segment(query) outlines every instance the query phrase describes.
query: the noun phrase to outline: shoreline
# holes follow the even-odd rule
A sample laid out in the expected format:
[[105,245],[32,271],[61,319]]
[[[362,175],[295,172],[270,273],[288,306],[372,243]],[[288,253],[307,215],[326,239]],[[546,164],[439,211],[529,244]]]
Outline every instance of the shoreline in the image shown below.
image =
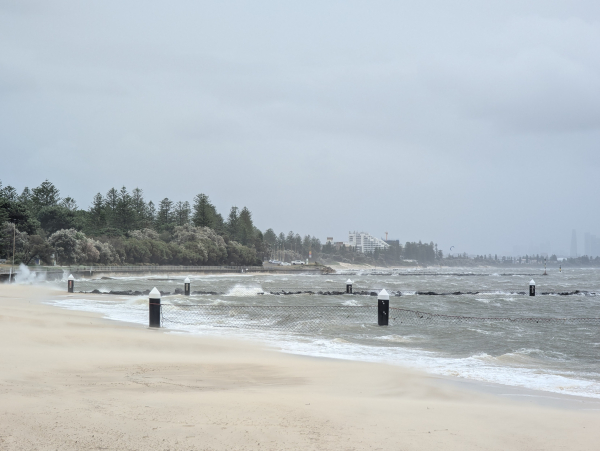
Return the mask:
[[597,444],[599,412],[560,406],[544,406],[489,394],[468,384],[462,387],[450,380],[391,365],[300,356],[278,352],[263,345],[239,340],[170,332],[103,318],[100,314],[58,308],[44,303],[59,294],[42,288],[0,285],[0,339],[7,344],[0,349],[0,391],[3,401],[0,407],[0,448],[8,450],[35,449],[121,449],[148,450],[181,449],[258,450],[327,449],[335,450],[390,449],[432,450],[507,449],[592,449]]
[[[291,351],[281,348],[272,341],[265,341],[258,337],[247,336],[240,336],[236,332],[244,333],[248,331],[236,329],[234,339],[248,342],[282,354],[291,355],[303,358],[350,362],[357,362],[366,364],[391,366],[421,373],[425,377],[431,377],[451,386],[460,387],[479,393],[505,397],[542,406],[552,406],[580,410],[584,410],[591,405],[600,411],[600,397],[586,396],[581,394],[563,393],[547,390],[543,390],[464,377],[440,374],[423,369],[397,363],[388,363],[381,361],[347,357],[332,357]],[[86,310],[70,309],[47,303],[43,303],[55,308],[95,315],[104,320],[113,324],[118,323],[148,329],[147,325],[131,321],[107,317],[105,313],[97,313]],[[216,339],[227,339],[221,334],[213,333],[209,330],[204,333],[196,333],[183,329],[163,328],[159,330],[165,334],[169,333],[194,337],[206,337]],[[83,293],[76,293],[70,294],[57,290],[52,298],[63,300],[71,298],[79,298],[81,294],[88,298],[106,301],[107,297],[103,294]],[[131,296],[112,295],[109,299],[124,301],[131,301]]]

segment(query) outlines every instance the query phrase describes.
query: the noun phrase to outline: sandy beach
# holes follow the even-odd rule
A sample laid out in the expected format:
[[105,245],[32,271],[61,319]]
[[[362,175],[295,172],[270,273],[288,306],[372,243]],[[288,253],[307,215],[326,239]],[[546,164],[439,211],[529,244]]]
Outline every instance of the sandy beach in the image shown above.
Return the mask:
[[466,383],[452,383],[422,373],[388,365],[303,357],[284,354],[253,343],[173,333],[104,319],[91,313],[64,310],[41,303],[56,294],[36,287],[0,285],[0,401],[0,450],[85,450],[90,449],[131,450],[366,450],[471,450],[589,450],[598,448],[600,411],[598,402],[558,402],[546,406],[536,403],[477,390]]

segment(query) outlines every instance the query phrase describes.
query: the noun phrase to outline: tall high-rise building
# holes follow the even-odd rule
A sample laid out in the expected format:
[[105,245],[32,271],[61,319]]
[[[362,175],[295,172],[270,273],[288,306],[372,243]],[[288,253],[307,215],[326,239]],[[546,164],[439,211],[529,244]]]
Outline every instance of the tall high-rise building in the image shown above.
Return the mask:
[[574,228],[572,231],[571,244],[570,257],[574,258],[577,257],[577,238],[576,231]]

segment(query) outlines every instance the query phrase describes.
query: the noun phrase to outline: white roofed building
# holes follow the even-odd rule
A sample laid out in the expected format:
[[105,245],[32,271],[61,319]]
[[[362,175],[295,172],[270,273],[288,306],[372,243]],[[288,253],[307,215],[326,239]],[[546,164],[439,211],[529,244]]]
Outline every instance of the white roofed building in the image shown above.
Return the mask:
[[349,245],[355,247],[358,252],[365,253],[373,253],[377,249],[381,250],[386,249],[391,246],[383,240],[372,236],[370,234],[363,232],[354,232],[349,232]]

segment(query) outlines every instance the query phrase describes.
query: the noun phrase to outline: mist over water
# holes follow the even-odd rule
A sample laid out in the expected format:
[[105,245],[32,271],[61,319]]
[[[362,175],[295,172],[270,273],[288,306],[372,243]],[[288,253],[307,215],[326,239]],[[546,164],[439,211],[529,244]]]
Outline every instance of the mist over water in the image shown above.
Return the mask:
[[[266,342],[286,352],[309,355],[382,362],[419,368],[432,373],[582,396],[600,397],[600,331],[597,326],[586,324],[488,322],[455,324],[444,323],[399,324],[379,328],[375,315],[370,323],[337,325],[313,334],[296,334],[265,328],[257,330],[227,327],[226,319],[222,324],[177,325],[174,329],[194,333],[249,338]],[[600,271],[596,269],[571,269],[535,277],[538,295],[533,297],[515,293],[527,292],[531,274],[506,275],[480,271],[468,276],[457,275],[461,270],[452,269],[451,273],[385,275],[357,274],[352,276],[355,291],[386,289],[403,295],[390,297],[390,306],[441,314],[483,317],[600,317],[600,294]],[[163,303],[186,304],[257,305],[298,305],[311,306],[376,305],[376,296],[311,294],[273,295],[267,293],[281,291],[344,291],[347,275],[247,275],[191,276],[192,291],[215,292],[220,294],[183,296],[177,295],[163,296]],[[113,319],[147,324],[147,296],[116,297],[109,294],[100,298],[82,293],[75,299],[53,301],[61,307],[94,311]],[[161,277],[133,277],[108,280],[76,280],[75,291],[146,290],[156,286],[161,290],[172,293],[183,286],[184,276],[171,278]],[[437,296],[415,294],[429,292],[484,291],[478,294]],[[538,294],[544,292],[570,292],[587,290],[592,293],[564,296]]]

